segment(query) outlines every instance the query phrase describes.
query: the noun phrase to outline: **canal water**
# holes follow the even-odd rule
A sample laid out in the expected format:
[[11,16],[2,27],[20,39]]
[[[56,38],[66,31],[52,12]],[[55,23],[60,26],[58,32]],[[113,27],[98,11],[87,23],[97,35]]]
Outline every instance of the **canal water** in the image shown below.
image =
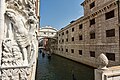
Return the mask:
[[49,60],[46,54],[43,58],[42,53],[39,53],[38,63],[36,76],[36,80],[94,80],[94,69],[92,68],[79,63],[77,63],[73,61],[67,59],[59,56],[57,55],[52,54],[51,60],[50,58]]

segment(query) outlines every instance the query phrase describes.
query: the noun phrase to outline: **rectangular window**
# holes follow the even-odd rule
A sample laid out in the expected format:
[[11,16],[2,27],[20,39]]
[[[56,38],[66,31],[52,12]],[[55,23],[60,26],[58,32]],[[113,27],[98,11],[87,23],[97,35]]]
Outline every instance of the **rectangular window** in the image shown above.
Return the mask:
[[83,25],[81,23],[79,26],[79,29],[82,29]]
[[115,29],[110,29],[112,30],[106,30],[106,37],[114,37],[115,35]]
[[74,53],[74,49],[71,49],[71,53]]
[[95,7],[95,2],[92,2],[90,5],[90,9],[93,9],[91,8]]
[[74,30],[74,28],[72,28],[72,33]]
[[67,37],[66,42],[68,42],[68,38]]
[[106,13],[105,12],[105,16],[106,20],[114,17],[115,15],[114,10],[111,11]]
[[79,38],[79,40],[82,40],[82,35],[80,35]]
[[60,37],[60,34],[59,35]]
[[66,34],[68,34],[68,30],[67,29]]
[[66,52],[68,52],[68,49],[66,49]]
[[79,50],[79,54],[82,55],[82,50]]
[[95,33],[93,32],[91,33],[90,34],[90,39],[95,39]]
[[74,37],[72,37],[72,41],[74,41]]
[[113,53],[106,53],[106,55],[109,61],[110,60],[115,61],[115,54]]
[[63,51],[63,47],[61,50]]
[[62,42],[64,42],[64,39],[62,39]]
[[64,35],[64,32],[61,34]]
[[43,33],[46,34],[46,32]]
[[95,24],[95,18],[93,19],[91,19],[90,22],[90,26]]
[[90,51],[90,57],[95,57],[95,51]]
[[53,35],[55,33],[50,33]]

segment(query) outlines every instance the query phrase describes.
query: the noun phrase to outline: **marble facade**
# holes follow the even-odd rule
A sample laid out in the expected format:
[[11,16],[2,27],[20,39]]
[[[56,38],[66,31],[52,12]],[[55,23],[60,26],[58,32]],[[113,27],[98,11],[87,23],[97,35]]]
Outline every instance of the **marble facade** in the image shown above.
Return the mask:
[[39,25],[39,20],[38,16],[40,15],[36,15],[36,11],[38,8],[37,9],[35,8],[39,6],[36,6],[38,0],[0,0],[0,11],[1,15],[0,24],[0,30],[1,28],[0,35],[0,46],[1,44],[0,51],[0,70],[1,68],[0,75],[0,79],[5,80],[34,80],[35,76],[36,61],[37,57],[38,47],[38,42],[37,37]]

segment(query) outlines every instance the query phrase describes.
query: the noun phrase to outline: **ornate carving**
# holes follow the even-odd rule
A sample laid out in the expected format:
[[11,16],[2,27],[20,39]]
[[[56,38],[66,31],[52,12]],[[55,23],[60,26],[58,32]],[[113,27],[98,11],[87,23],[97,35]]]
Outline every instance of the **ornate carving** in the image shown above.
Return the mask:
[[[5,18],[6,16],[5,22],[6,26],[4,39],[2,43],[3,50],[2,51],[2,60],[1,62],[2,68],[1,72],[2,76],[2,80],[29,80],[30,73],[32,73],[32,68],[36,60],[37,46],[37,40],[36,36],[37,32],[37,28],[38,24],[37,19],[35,13],[35,0],[6,0],[6,9]],[[31,68],[28,68],[29,67]]]
[[29,69],[4,69],[6,70],[2,70],[3,75],[2,73],[2,79],[5,80],[29,80],[28,77],[28,75],[31,75],[26,72],[29,72]]
[[102,53],[102,54],[99,55],[98,60],[99,65],[99,69],[107,69],[107,67],[106,67],[108,64],[108,60],[106,56]]

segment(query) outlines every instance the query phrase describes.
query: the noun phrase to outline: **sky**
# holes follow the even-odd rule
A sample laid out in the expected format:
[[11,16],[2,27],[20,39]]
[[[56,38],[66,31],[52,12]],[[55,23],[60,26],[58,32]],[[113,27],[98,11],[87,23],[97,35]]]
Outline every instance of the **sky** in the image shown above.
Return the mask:
[[59,30],[64,27],[68,25],[71,21],[75,20],[83,16],[84,12],[83,11],[83,6],[79,5],[85,0],[41,0],[40,9],[40,15],[41,17],[40,22],[40,26],[43,27],[48,26],[52,26],[52,27],[57,29],[58,30]]

